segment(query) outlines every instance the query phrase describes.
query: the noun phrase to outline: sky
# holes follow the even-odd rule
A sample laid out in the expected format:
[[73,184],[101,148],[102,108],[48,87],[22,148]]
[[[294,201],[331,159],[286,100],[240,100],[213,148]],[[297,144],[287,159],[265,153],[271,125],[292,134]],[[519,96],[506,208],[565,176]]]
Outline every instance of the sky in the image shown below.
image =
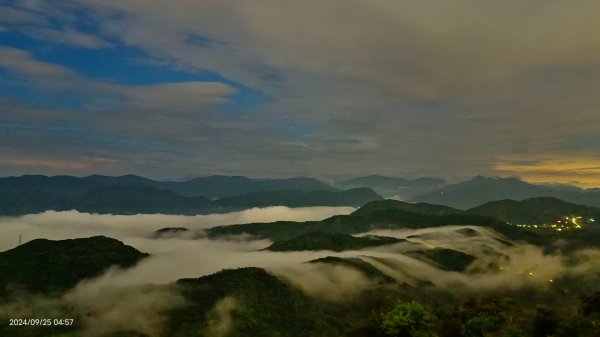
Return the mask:
[[328,1],[298,0],[169,0],[0,0],[0,176],[27,174],[118,175],[131,173],[159,179],[180,179],[213,174],[284,177],[301,175],[332,178],[377,174],[406,177],[433,176],[460,180],[474,175],[517,176],[532,182],[570,183],[586,187],[600,187],[600,24],[600,3],[596,0],[460,0],[332,0]]

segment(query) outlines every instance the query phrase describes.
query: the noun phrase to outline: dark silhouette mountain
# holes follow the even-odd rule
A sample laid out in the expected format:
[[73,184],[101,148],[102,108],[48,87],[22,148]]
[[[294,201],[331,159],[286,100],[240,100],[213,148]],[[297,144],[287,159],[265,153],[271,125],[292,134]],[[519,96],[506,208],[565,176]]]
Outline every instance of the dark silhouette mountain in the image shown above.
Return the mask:
[[[188,182],[178,183],[159,182],[135,176],[108,177],[95,175],[84,178],[64,176],[49,177],[41,176],[24,176],[16,178],[0,178],[0,215],[19,215],[43,212],[47,210],[61,211],[74,209],[84,212],[122,214],[151,213],[178,214],[198,214],[219,213],[250,208],[282,205],[292,207],[315,206],[349,206],[358,207],[368,202],[383,199],[370,189],[356,189],[345,191],[333,190],[317,181],[306,178],[294,178],[285,180],[264,180],[256,181],[242,177],[221,177],[199,178],[190,183],[197,187],[197,182],[201,180],[204,187],[211,181],[225,181],[229,184],[239,180],[243,181],[241,189],[263,188],[272,189],[288,186],[305,185],[304,189],[263,191],[247,193],[242,195],[213,200],[200,196],[186,196],[177,193],[176,189],[163,188],[169,185],[184,186]],[[314,191],[309,189],[324,186],[326,190]],[[220,188],[218,183],[211,188]]]
[[266,248],[266,250],[275,251],[295,251],[318,250],[329,250],[338,252],[348,250],[356,250],[371,247],[397,243],[405,240],[390,237],[378,236],[369,236],[357,237],[347,234],[331,232],[317,232],[304,234],[289,240],[278,241]]
[[361,207],[352,214],[355,216],[365,215],[374,212],[382,210],[399,210],[429,215],[445,215],[462,213],[465,211],[446,206],[423,203],[411,203],[395,200],[389,200],[375,201],[371,202]]
[[88,190],[76,195],[68,195],[42,191],[24,191],[20,193],[5,196],[4,202],[0,204],[0,214],[7,215],[19,215],[43,212],[48,210],[61,211],[74,209],[83,212],[107,214],[105,213],[118,214],[155,213],[178,214],[198,214],[215,211],[215,207],[209,199],[202,197],[184,197],[171,191],[159,190],[149,187],[122,185],[112,185]]
[[382,200],[383,198],[369,188],[358,188],[342,191],[310,191],[294,190],[267,192],[255,192],[231,197],[227,197],[216,200],[215,204],[219,206],[235,208],[264,207],[274,205],[278,205],[291,207],[322,206],[348,206],[359,207],[364,205],[369,202],[376,200]]
[[25,175],[18,177],[12,177],[0,178],[0,193],[29,193],[34,191],[73,196],[98,188],[117,185],[123,185],[143,187],[149,187],[161,190],[167,190],[185,196],[203,196],[211,199],[253,192],[264,191],[299,190],[307,191],[318,190],[336,190],[333,187],[321,181],[312,178],[300,177],[281,179],[254,179],[241,176],[219,176],[201,177],[179,182],[161,181],[153,180],[133,175],[127,175],[115,177],[99,175],[94,175],[82,178],[70,176],[60,176]]
[[190,232],[190,229],[182,227],[166,227],[155,231],[152,235],[152,238],[169,238],[176,237],[184,233],[186,233]]
[[42,239],[33,240],[10,250],[0,253],[0,295],[18,289],[23,289],[33,292],[54,293],[61,293],[73,287],[81,280],[98,276],[108,268],[114,266],[126,268],[134,265],[140,260],[148,255],[139,251],[116,240],[102,236],[88,238],[54,241]]
[[255,192],[268,191],[297,190],[306,191],[332,191],[336,188],[316,179],[304,177],[300,177],[281,179],[254,179],[241,176],[216,176],[195,178],[184,182],[158,182],[157,188],[170,190],[179,194],[186,196],[204,196],[210,198],[220,198]]
[[376,175],[369,175],[371,176],[359,177],[337,183],[338,185],[346,188],[365,187],[371,188],[385,197],[398,197],[402,199],[407,199],[439,188],[445,185],[446,181],[442,179],[425,177],[414,179],[413,180],[401,178]]
[[317,231],[350,234],[362,233],[378,229],[391,229],[436,227],[450,225],[477,225],[491,227],[508,235],[515,236],[520,236],[522,232],[506,225],[506,223],[491,217],[474,214],[461,213],[455,214],[435,215],[418,213],[395,208],[393,203],[382,201],[382,205],[393,205],[389,207],[369,207],[369,212],[360,209],[349,215],[337,215],[321,221],[296,222],[282,221],[270,223],[255,223],[214,227],[206,231],[207,235],[214,238],[234,235],[249,234],[261,238],[269,239],[275,241],[289,240],[304,234]]
[[215,207],[211,201],[204,197],[185,197],[170,191],[164,190],[157,190],[153,188],[137,186],[114,185],[91,190],[72,202],[72,208],[83,212],[98,213],[126,214],[145,213],[184,214],[198,214],[208,212],[212,212]]
[[596,189],[583,190],[573,186],[541,185],[531,184],[516,178],[490,178],[478,176],[470,180],[454,184],[448,185],[436,190],[413,198],[409,201],[416,202],[424,202],[445,205],[462,209],[466,209],[474,207],[486,202],[509,199],[518,201],[531,198],[544,197],[552,197],[579,204],[597,207],[600,207],[600,191]]
[[584,221],[591,219],[597,219],[600,223],[600,209],[587,206],[574,204],[550,197],[542,197],[528,199],[521,201],[509,200],[493,201],[470,209],[466,212],[495,217],[504,221],[515,224],[547,224],[552,223],[566,216],[581,216]]

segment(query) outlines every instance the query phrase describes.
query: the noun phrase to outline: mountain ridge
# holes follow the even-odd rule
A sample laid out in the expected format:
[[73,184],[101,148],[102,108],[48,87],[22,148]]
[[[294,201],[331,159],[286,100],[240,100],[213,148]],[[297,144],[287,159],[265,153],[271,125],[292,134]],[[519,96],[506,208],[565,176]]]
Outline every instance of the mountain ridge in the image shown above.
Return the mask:
[[558,186],[532,184],[515,177],[508,178],[476,176],[472,179],[448,185],[430,192],[412,198],[408,201],[415,202],[425,202],[434,204],[450,206],[461,209],[469,209],[490,201],[494,201],[508,199],[519,201],[531,198],[542,197],[552,197],[573,203],[596,207],[600,207],[600,190],[596,189],[583,189],[573,186],[566,187],[562,185]]
[[[74,209],[83,212],[109,214],[153,214],[157,213],[194,215],[199,214],[222,213],[257,207],[279,206],[298,207],[321,206],[343,206],[358,207],[368,202],[383,199],[372,190],[363,188],[359,189],[339,190],[311,178],[290,178],[293,180],[254,180],[244,177],[228,177],[218,176],[219,180],[225,179],[227,184],[231,184],[232,180],[243,180],[246,185],[238,188],[239,191],[251,190],[240,194],[212,199],[202,196],[189,196],[195,193],[179,194],[176,188],[162,188],[170,182],[158,182],[134,175],[115,177],[95,175],[82,178],[67,176],[28,176],[0,178],[0,215],[20,215],[43,212],[48,210],[61,211]],[[196,189],[207,184],[210,178],[200,178],[203,184],[191,186]],[[221,182],[211,188],[220,188]],[[314,190],[321,186],[324,190]],[[267,185],[262,184],[267,181]]]

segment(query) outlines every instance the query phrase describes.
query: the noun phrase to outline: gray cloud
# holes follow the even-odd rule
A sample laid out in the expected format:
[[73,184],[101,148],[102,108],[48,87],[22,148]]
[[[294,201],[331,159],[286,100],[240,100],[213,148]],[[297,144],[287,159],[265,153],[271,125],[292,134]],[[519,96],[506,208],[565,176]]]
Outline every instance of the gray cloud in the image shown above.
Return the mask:
[[61,30],[45,28],[29,28],[21,31],[36,39],[46,41],[50,41],[65,44],[71,46],[93,49],[98,49],[110,47],[112,44],[97,36],[80,32],[71,28],[63,29]]
[[100,101],[104,98],[111,99],[117,104],[120,99],[132,106],[162,110],[175,110],[197,108],[211,104],[225,101],[237,91],[230,86],[219,82],[188,82],[166,83],[147,85],[123,85],[106,81],[87,78],[76,73],[65,67],[36,59],[27,51],[15,48],[0,46],[0,67],[17,74],[22,75],[29,79],[29,83],[35,86],[41,86],[43,90],[62,91],[70,93],[83,93],[92,98],[91,102]]
[[55,78],[73,76],[74,74],[66,68],[53,64],[36,60],[30,56],[29,52],[19,49],[0,46],[0,66],[10,71],[22,74],[29,76],[49,78]]
[[[123,115],[124,124],[104,120],[103,133],[114,128],[122,138],[134,136],[147,140],[159,139],[177,146],[188,162],[178,161],[176,169],[155,167],[174,158],[167,153],[155,159],[155,154],[139,151],[127,166],[132,170],[159,172],[164,175],[228,172],[269,175],[309,174],[352,175],[374,172],[415,176],[425,174],[459,178],[477,173],[496,174],[523,174],[518,170],[507,172],[496,167],[505,160],[590,157],[594,152],[581,145],[577,151],[563,146],[574,132],[588,137],[600,130],[600,119],[595,111],[598,104],[600,43],[594,38],[600,30],[597,19],[600,7],[594,0],[558,1],[484,1],[450,2],[438,0],[385,2],[381,1],[287,2],[201,1],[182,0],[170,3],[167,11],[162,1],[81,0],[65,2],[62,20],[69,21],[69,9],[85,6],[104,39],[115,40],[144,50],[153,60],[186,71],[213,70],[230,79],[261,90],[275,97],[274,101],[236,116],[223,116],[210,107],[199,107],[186,93],[189,88],[172,95],[165,90],[116,88],[111,95],[129,95],[132,113]],[[180,116],[165,110],[161,118],[151,119],[145,131],[132,132],[139,116],[152,105],[152,110],[197,109],[203,113]],[[275,122],[283,117],[308,125],[312,131],[298,134]],[[42,1],[26,7],[35,13],[57,5]],[[231,97],[227,94],[209,97],[211,102]],[[181,140],[189,142],[189,148],[180,146]],[[152,97],[158,91],[169,97]]]

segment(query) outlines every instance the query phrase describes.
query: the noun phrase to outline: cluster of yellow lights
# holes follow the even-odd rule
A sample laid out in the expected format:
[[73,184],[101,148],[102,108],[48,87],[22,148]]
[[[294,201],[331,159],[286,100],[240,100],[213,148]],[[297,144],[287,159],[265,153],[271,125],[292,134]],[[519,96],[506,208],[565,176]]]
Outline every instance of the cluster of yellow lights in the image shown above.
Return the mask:
[[585,219],[581,216],[571,215],[569,216],[565,216],[559,220],[553,223],[549,224],[516,224],[515,226],[523,228],[528,228],[539,229],[550,228],[555,230],[559,232],[567,230],[574,230],[582,229],[584,222],[591,223],[595,222],[595,218]]
[[[528,271],[527,273],[526,271],[526,275],[530,277],[532,277],[536,274],[532,271]],[[503,272],[504,268],[503,266],[499,266],[498,268],[501,272],[502,270]],[[549,279],[548,282],[550,283],[554,283],[554,279]]]

